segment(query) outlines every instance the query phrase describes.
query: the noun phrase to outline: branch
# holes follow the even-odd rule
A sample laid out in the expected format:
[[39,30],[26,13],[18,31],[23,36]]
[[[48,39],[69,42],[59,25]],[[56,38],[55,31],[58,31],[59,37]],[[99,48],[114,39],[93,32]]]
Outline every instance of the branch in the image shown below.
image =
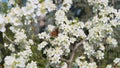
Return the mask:
[[77,43],[72,52],[70,56],[70,60],[68,61],[72,62],[74,58],[75,54],[76,51],[79,46],[83,44],[83,41],[82,41],[78,43]]
[[84,40],[82,40],[82,41],[76,44],[71,53],[70,58],[68,61],[70,61],[68,63],[68,67],[66,68],[72,68],[72,63],[75,56],[76,51],[80,45],[82,45]]
[[18,45],[16,43],[9,38],[8,37],[5,33],[5,35],[6,39],[10,42],[15,45]]
[[66,59],[62,58],[60,60],[64,62],[68,63],[70,62]]

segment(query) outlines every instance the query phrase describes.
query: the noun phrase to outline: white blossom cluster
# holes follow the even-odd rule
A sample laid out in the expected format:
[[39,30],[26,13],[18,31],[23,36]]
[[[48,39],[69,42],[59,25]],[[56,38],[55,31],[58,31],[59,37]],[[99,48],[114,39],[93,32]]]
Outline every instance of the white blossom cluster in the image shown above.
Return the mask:
[[[90,2],[91,5],[95,6],[99,6],[99,8],[95,8],[100,11],[93,17],[92,21],[89,21],[85,23],[86,28],[89,29],[89,34],[87,38],[89,41],[84,43],[85,45],[86,43],[86,47],[84,44],[85,54],[87,54],[89,56],[91,55],[96,57],[98,59],[102,59],[104,58],[104,54],[105,46],[109,46],[108,45],[111,47],[117,47],[117,41],[111,36],[113,31],[112,26],[115,27],[117,26],[115,25],[119,25],[119,21],[116,19],[119,18],[118,13],[120,12],[118,11],[112,7],[110,7],[107,5],[108,1],[106,0],[98,0],[100,1],[96,0],[89,1],[91,0],[87,1]],[[101,4],[102,6],[104,7],[100,8]],[[96,47],[97,48],[100,48],[98,49],[97,50],[96,52]]]
[[[19,41],[16,42],[16,39],[15,42],[16,44],[17,42],[16,46],[15,44],[10,44],[10,45],[5,43],[4,45],[7,49],[8,46],[8,49],[12,52],[10,56],[6,56],[4,60],[5,62],[4,66],[6,67],[4,68],[10,68],[15,67],[15,68],[19,67],[23,68],[26,67],[26,63],[29,61],[29,57],[32,56],[32,53],[30,45],[33,45],[34,44],[32,40],[31,39],[28,41],[24,38],[21,37],[21,39],[18,38],[20,37],[16,38],[17,39],[19,39]],[[20,52],[17,52],[17,54],[15,53],[16,51],[15,47],[17,46],[18,47],[22,47],[20,48],[21,50]],[[17,45],[18,43],[20,45]],[[21,49],[25,49],[23,50]],[[23,35],[24,35],[24,34],[23,33]]]
[[96,3],[98,7],[100,4],[100,6],[103,5],[104,6],[108,6],[108,0],[88,0],[89,4],[92,5],[96,5]]
[[[37,68],[36,62],[34,62],[28,63],[29,60],[30,60],[29,57],[32,56],[31,45],[34,45],[34,43],[32,39],[29,39],[29,41],[25,32],[28,30],[26,30],[22,27],[26,27],[26,26],[31,24],[32,22],[37,23],[37,18],[35,17],[41,16],[45,16],[45,15],[47,12],[46,8],[47,9],[49,10],[47,11],[51,11],[56,9],[56,7],[52,2],[48,2],[47,0],[42,3],[38,3],[40,2],[37,0],[33,1],[35,0],[27,0],[26,6],[20,7],[17,5],[9,10],[8,9],[8,13],[5,15],[1,15],[0,13],[0,30],[1,32],[5,32],[6,28],[5,29],[5,24],[11,24],[10,28],[9,28],[14,34],[14,40],[12,40],[7,37],[10,42],[12,42],[11,44],[5,43],[4,44],[5,48],[7,48],[13,53],[9,56],[6,56],[4,60],[5,62],[4,67],[7,68],[14,68],[12,67],[16,68],[20,67],[21,68]],[[14,47],[16,47],[20,48],[21,51],[16,54],[15,51],[16,53],[16,48]],[[8,4],[15,4],[15,2],[16,1],[10,0]],[[6,33],[5,36],[7,36]],[[26,65],[27,62],[28,64]],[[52,5],[54,6],[51,6]]]
[[108,4],[109,0],[87,0],[90,6],[91,4],[93,7],[93,12],[95,12],[99,10],[101,10],[105,7],[108,7]]
[[120,64],[120,58],[115,58],[113,62],[116,64]]
[[79,57],[74,61],[78,64],[79,68],[97,68],[97,66],[95,62],[88,63],[87,61],[82,61],[86,58],[82,56],[80,57]]
[[[34,68],[35,66],[37,67],[35,62],[32,61],[32,62],[26,66],[26,62],[27,64],[30,59],[29,58],[31,55],[32,57],[31,45],[35,44],[34,43],[32,39],[29,39],[28,41],[27,36],[25,33],[26,31],[27,30],[23,29],[23,26],[25,26],[31,23],[32,22],[32,18],[37,24],[37,19],[34,17],[39,16],[35,13],[40,10],[37,9],[40,9],[39,2],[36,0],[37,1],[29,0],[28,0],[26,6],[25,6],[21,8],[18,6],[14,7],[10,10],[7,11],[10,12],[6,15],[0,15],[1,19],[1,23],[4,23],[2,24],[1,25],[0,31],[1,30],[3,32],[5,32],[5,24],[11,24],[12,26],[11,25],[9,29],[14,33],[14,40],[11,40],[11,39],[7,37],[10,42],[12,42],[11,44],[7,43],[4,44],[5,48],[7,48],[12,52],[10,56],[6,56],[4,60],[5,61],[4,66],[6,68],[19,68],[17,67],[24,68],[30,68],[30,64],[31,64],[32,67],[32,64]],[[17,46],[20,50],[20,52],[17,52],[16,48]],[[25,17],[25,20],[23,20],[23,17]],[[6,33],[4,37],[6,38],[7,34],[6,36]],[[24,22],[25,21],[27,22]]]
[[[54,49],[56,49],[57,46],[58,47],[62,48],[62,49],[64,53],[59,55],[59,56],[63,56],[62,55],[70,53],[70,45],[81,38],[81,39],[88,40],[88,41],[83,42],[84,54],[85,54],[89,57],[87,58],[91,58],[91,56],[93,56],[97,59],[99,60],[104,59],[104,56],[105,46],[116,47],[117,45],[117,41],[111,36],[113,31],[112,26],[116,27],[116,25],[119,25],[119,21],[116,19],[119,18],[119,11],[118,11],[112,7],[109,7],[108,5],[108,1],[101,0],[97,1],[99,0],[89,1],[91,0],[87,1],[92,5],[98,6],[97,10],[99,10],[99,13],[95,15],[91,21],[90,20],[85,23],[74,20],[72,21],[67,19],[66,15],[65,13],[67,12],[62,9],[59,9],[55,14],[55,21],[56,19],[55,23],[59,29],[59,33],[57,37],[55,37],[55,39],[48,39],[48,37],[50,38],[50,36],[46,35],[48,36],[47,39],[45,38],[43,39],[46,39],[52,46],[53,47],[55,47],[55,48],[46,49],[45,52],[48,52],[47,55],[51,54],[51,50],[53,54]],[[85,35],[83,28],[87,28],[89,31],[88,37],[86,34]],[[52,26],[48,28],[51,29],[50,31],[49,29],[49,32],[53,30],[52,29],[56,28],[54,27],[56,26]],[[86,60],[85,62],[86,66],[89,66],[89,65]],[[44,34],[42,33],[38,35],[40,36],[38,37],[43,37],[40,35]],[[55,60],[58,61],[59,61],[60,57],[59,58]],[[97,66],[92,65],[94,66],[93,67],[97,68]],[[49,58],[52,59],[54,59],[54,57]],[[90,68],[92,63],[91,64],[90,62],[90,67],[87,68]],[[93,65],[94,63],[95,63],[95,65],[97,64],[94,62]],[[82,61],[81,63],[83,63]],[[80,64],[79,62],[78,64]],[[102,6],[99,6],[100,5]],[[112,11],[109,11],[110,10]],[[84,67],[84,64],[83,65]]]
[[16,67],[25,68],[26,66],[26,62],[28,62],[30,54],[31,56],[32,54],[32,53],[30,49],[29,49],[27,50],[26,50],[22,52],[22,51],[17,54],[11,54],[11,56],[6,56],[4,60],[5,62],[4,67],[7,68],[18,68]]
[[[7,50],[7,48],[11,51],[10,55],[5,57],[4,62],[4,67],[7,68],[37,68],[37,62],[32,60],[29,57],[33,54],[30,46],[37,45],[37,50],[42,51],[47,57],[51,65],[58,65],[62,64],[61,68],[67,68],[69,60],[68,62],[67,60],[62,62],[62,58],[67,57],[69,57],[74,50],[74,47],[78,46],[76,44],[80,42],[83,44],[79,45],[79,46],[83,48],[82,53],[83,56],[79,57],[75,57],[76,61],[72,61],[77,64],[80,68],[97,68],[97,62],[93,61],[87,61],[87,59],[95,58],[97,61],[104,59],[105,46],[113,47],[117,47],[118,44],[116,40],[112,36],[113,31],[112,27],[115,27],[120,24],[119,17],[120,19],[120,10],[118,11],[112,7],[108,6],[108,0],[88,0],[88,3],[93,6],[94,13],[96,13],[94,17],[86,22],[82,22],[78,20],[68,20],[66,14],[69,10],[72,4],[72,0],[64,0],[62,4],[59,9],[55,4],[53,4],[52,0],[46,0],[39,4],[39,0],[27,0],[26,6],[20,7],[17,5],[9,10],[7,14],[0,14],[0,31],[3,32],[4,36],[2,36],[11,42],[12,43],[4,43],[4,46]],[[48,30],[44,32],[38,34],[38,37],[40,42],[36,43],[34,42],[32,37],[32,33],[29,38],[28,31],[26,28],[27,26],[32,24],[33,23],[38,23],[37,18],[37,17],[41,17],[45,16],[48,12],[54,11],[52,10],[56,10],[55,15],[55,25],[48,25]],[[10,29],[14,35],[12,40],[7,37],[5,25],[8,25],[6,24],[11,24]],[[53,30],[57,28],[58,30],[55,37],[51,35]],[[120,64],[120,59],[116,58],[113,62],[116,64]],[[10,4],[14,4],[13,0],[9,0]],[[112,65],[107,65],[107,67],[105,68],[112,68]],[[16,51],[16,46],[19,47],[20,51]],[[85,27],[88,31],[88,34],[86,34],[85,29],[84,31]],[[32,27],[30,27],[30,32],[32,29]],[[78,47],[78,51],[79,50],[81,49]],[[72,45],[73,47],[72,49],[71,47]],[[42,59],[37,59],[40,60]]]
[[120,58],[116,58],[112,61],[115,63],[107,65],[106,68],[110,68],[119,67],[120,65]]
[[62,57],[59,57],[63,54],[63,50],[59,47],[55,47],[57,48],[50,48],[45,50],[44,54],[48,54],[47,55],[49,59],[51,64],[59,64],[61,62],[60,59]]

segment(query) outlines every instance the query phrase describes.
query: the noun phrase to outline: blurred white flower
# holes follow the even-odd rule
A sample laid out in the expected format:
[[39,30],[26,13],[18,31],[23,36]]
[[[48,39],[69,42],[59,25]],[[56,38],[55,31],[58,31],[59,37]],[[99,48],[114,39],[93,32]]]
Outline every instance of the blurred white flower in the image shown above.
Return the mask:
[[41,32],[43,33],[39,33],[38,35],[40,39],[46,39],[47,40],[51,37],[45,32]]
[[11,4],[14,5],[15,4],[15,0],[9,0],[8,4],[9,2],[10,6]]
[[12,51],[13,52],[15,52],[15,48],[13,44],[10,44],[8,47],[8,49]]
[[83,47],[85,51],[84,50],[84,54],[85,54],[89,57],[95,53],[94,49],[92,45],[88,45],[90,44],[87,42],[83,42],[84,47],[83,45]]
[[20,68],[18,67],[23,68],[25,67],[25,65],[26,61],[22,56],[16,59],[16,67]]
[[55,28],[55,26],[53,25],[48,25],[47,29],[48,29],[49,32],[52,32]]
[[100,44],[99,46],[99,50],[100,48],[103,52],[105,49],[105,48],[103,44]]
[[22,32],[17,31],[14,37],[15,37],[15,42],[20,42],[24,41],[27,37],[25,33],[21,31]]
[[4,43],[4,47],[7,47],[10,46],[6,43]]
[[38,4],[39,2],[39,0],[27,0],[28,2],[34,4]]
[[98,50],[95,55],[96,58],[101,60],[102,59],[104,58],[104,53],[102,51]]
[[6,67],[4,68],[11,68],[15,66],[15,57],[13,56],[6,56],[4,60],[5,62],[4,66]]
[[67,68],[67,63],[64,62],[61,67],[62,68]]
[[1,32],[5,32],[6,28],[5,27],[5,21],[4,23],[5,19],[4,21],[4,16],[0,14],[0,30]]
[[106,39],[106,43],[110,44],[110,47],[117,47],[117,43],[118,44],[116,40],[117,39],[115,39],[110,36]]
[[113,68],[112,65],[107,65],[106,68]]
[[26,67],[27,68],[37,68],[37,66],[36,62],[32,61],[30,62],[32,63],[28,63]]
[[94,62],[90,63],[89,64],[89,68],[97,68],[97,64]]
[[45,9],[46,7],[49,12],[50,12],[56,9],[56,5],[54,4],[53,4],[52,0],[45,0],[44,4],[45,2]]
[[43,49],[41,48],[44,48],[48,43],[45,41],[41,42],[39,45],[38,43],[38,48],[36,49],[41,50]]
[[113,61],[115,64],[120,63],[120,58],[115,58]]
[[64,20],[65,22],[65,12],[62,10],[58,10],[55,14],[55,19],[57,22],[55,23],[59,23],[58,24],[63,22]]
[[33,43],[35,42],[31,39],[29,39],[30,46],[31,45],[35,44]]

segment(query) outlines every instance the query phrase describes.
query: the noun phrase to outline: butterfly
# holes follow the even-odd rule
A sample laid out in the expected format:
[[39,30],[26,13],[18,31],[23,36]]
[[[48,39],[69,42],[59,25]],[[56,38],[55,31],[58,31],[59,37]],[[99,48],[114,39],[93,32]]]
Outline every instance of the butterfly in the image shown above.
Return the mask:
[[50,36],[54,37],[58,36],[59,30],[58,32],[58,28],[55,28],[50,34]]

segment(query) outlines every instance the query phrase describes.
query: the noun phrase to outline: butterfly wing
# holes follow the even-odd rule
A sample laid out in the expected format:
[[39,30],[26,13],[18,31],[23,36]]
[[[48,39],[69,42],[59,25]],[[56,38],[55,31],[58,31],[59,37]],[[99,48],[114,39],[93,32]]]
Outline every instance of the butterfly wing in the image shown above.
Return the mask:
[[49,34],[54,37],[58,36],[58,29],[55,29]]

